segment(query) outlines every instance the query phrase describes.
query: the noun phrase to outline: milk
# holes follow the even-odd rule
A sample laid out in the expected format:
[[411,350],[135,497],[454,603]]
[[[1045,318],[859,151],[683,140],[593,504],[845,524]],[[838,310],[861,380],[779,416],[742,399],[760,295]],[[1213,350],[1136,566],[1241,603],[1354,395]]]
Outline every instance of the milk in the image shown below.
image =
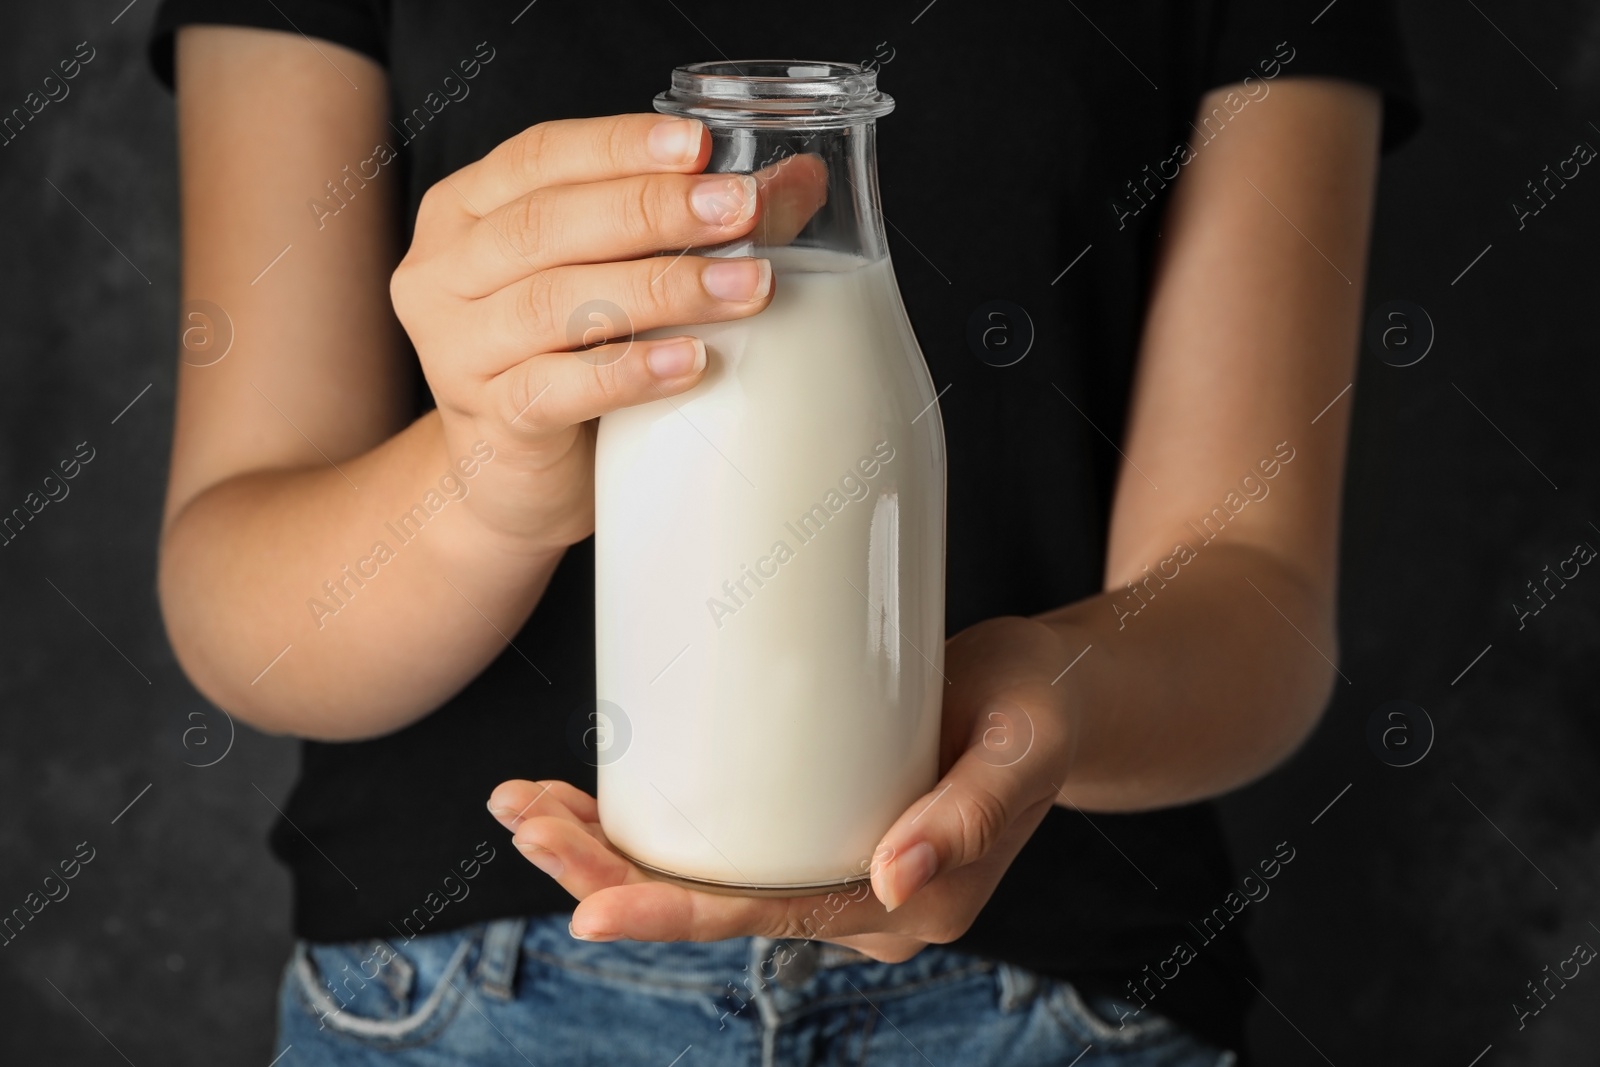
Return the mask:
[[775,296],[754,318],[643,335],[698,334],[709,352],[706,378],[686,394],[619,411],[601,419],[596,454],[597,692],[612,748],[600,753],[598,801],[602,826],[613,845],[646,867],[704,882],[796,890],[837,884],[866,873],[880,836],[935,781],[943,687],[944,439],[933,387],[901,303],[890,262],[813,249],[762,249],[774,264]]

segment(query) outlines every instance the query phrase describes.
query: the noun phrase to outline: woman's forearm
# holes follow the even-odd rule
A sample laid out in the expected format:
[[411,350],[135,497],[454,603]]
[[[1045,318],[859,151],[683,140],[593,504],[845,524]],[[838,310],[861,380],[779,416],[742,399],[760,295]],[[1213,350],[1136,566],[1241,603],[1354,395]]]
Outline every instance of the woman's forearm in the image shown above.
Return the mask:
[[169,521],[162,537],[159,590],[167,631],[180,662],[200,690],[220,707],[262,730],[323,739],[355,739],[389,733],[425,715],[466,684],[501,651],[535,607],[562,553],[521,549],[495,537],[462,503],[485,466],[496,462],[490,447],[449,456],[435,411],[368,452],[334,467],[255,472],[229,479],[198,495]]
[[[1270,102],[1253,108],[1186,166],[1169,202],[1130,404],[1106,561],[1109,591],[1046,615],[1071,655],[1093,646],[1060,681],[1077,743],[1061,799],[1094,810],[1137,810],[1214,796],[1252,780],[1282,761],[1315,725],[1335,681],[1338,532],[1347,436],[1359,325],[1381,129],[1381,101],[1370,87],[1308,76],[1276,83]],[[1209,93],[1200,109],[1227,105],[1236,86]]]
[[1135,592],[1111,590],[1038,617],[1058,633],[1069,657],[1087,651],[1055,684],[1065,686],[1073,749],[1056,802],[1090,810],[1129,811],[1172,805],[1221,794],[1264,774],[1293,751],[1315,725],[1337,676],[1333,605],[1268,551],[1246,546],[1218,545],[1205,548],[1171,580],[1141,583]]

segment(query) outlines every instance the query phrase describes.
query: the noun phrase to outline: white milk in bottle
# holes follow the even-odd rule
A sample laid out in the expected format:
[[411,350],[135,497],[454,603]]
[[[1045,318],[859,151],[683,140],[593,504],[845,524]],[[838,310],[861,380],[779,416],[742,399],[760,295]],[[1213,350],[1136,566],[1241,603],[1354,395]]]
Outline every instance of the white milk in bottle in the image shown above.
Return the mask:
[[771,246],[754,239],[703,254],[763,255],[774,265],[774,297],[767,310],[743,320],[656,332],[703,337],[709,357],[705,380],[688,393],[608,414],[600,422],[596,464],[597,694],[611,744],[598,758],[600,821],[613,846],[656,872],[725,889],[805,892],[864,878],[882,833],[935,783],[943,686],[945,457],[934,388],[901,302],[882,232],[873,151],[873,121],[893,104],[875,88],[875,74],[844,64],[768,61],[681,67],[657,109],[703,118],[713,134],[712,170],[756,171],[770,160],[803,151],[826,163],[826,202],[790,245]]

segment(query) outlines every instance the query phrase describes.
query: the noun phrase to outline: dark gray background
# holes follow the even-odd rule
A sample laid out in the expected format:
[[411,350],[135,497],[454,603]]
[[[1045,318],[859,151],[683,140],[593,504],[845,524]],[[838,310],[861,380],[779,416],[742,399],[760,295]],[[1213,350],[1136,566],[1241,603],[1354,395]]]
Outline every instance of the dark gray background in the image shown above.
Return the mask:
[[[1509,202],[1580,139],[1600,145],[1600,19],[1589,4],[1462,1],[1410,8],[1404,22],[1428,108],[1425,132],[1385,163],[1367,304],[1406,299],[1426,309],[1438,338],[1424,361],[1399,369],[1364,351],[1355,405],[1342,597],[1343,681],[1317,735],[1285,769],[1224,802],[1238,862],[1251,865],[1287,840],[1297,851],[1266,900],[1248,907],[1267,980],[1251,1029],[1264,1063],[1446,1063],[1568,1065],[1600,1056],[1600,975],[1585,971],[1520,1032],[1512,1002],[1583,939],[1600,946],[1600,722],[1594,714],[1600,578],[1586,569],[1520,632],[1510,603],[1581,540],[1600,546],[1593,440],[1600,383],[1593,326],[1600,171],[1589,166],[1519,233]],[[61,102],[51,104],[0,156],[0,435],[0,513],[8,512],[83,440],[96,456],[16,542],[1,549],[0,914],[8,913],[84,840],[96,850],[62,902],[51,904],[0,952],[0,1062],[244,1064],[270,1061],[272,992],[287,946],[287,878],[265,853],[263,835],[292,778],[293,743],[231,727],[189,688],[165,645],[153,592],[153,563],[170,423],[177,309],[173,122],[170,101],[146,72],[141,41],[154,4],[73,2],[8,10],[0,36],[0,112],[8,111],[83,39],[98,51]],[[1366,740],[1369,717],[1397,698],[1425,707],[1438,735],[1422,762],[1402,769],[1382,764]],[[1160,855],[1131,857],[1159,880]]]

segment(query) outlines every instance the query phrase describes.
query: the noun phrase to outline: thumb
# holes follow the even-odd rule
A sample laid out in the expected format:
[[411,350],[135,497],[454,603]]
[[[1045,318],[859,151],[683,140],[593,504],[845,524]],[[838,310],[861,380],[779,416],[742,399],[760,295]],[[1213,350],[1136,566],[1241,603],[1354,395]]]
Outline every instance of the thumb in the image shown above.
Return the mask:
[[991,850],[1026,805],[1024,778],[1013,768],[996,766],[982,758],[982,748],[968,749],[934,789],[918,800],[885,835],[874,856],[879,857],[872,874],[872,890],[888,911],[893,911],[937,875],[975,862]]

